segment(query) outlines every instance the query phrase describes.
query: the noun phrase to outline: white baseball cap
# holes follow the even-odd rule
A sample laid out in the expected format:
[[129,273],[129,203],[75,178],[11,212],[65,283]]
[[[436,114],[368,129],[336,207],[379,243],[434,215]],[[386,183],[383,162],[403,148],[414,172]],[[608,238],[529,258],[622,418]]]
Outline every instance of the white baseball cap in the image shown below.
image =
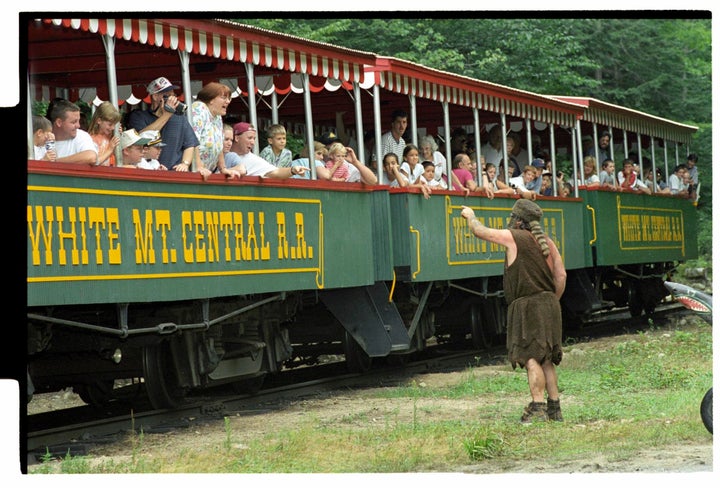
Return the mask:
[[152,139],[148,137],[141,137],[135,129],[129,129],[122,132],[120,144],[122,150],[130,146],[135,145],[139,145],[143,146],[149,143]]
[[172,84],[167,78],[163,77],[159,77],[148,84],[147,90],[150,95],[172,90],[179,89],[179,86]]

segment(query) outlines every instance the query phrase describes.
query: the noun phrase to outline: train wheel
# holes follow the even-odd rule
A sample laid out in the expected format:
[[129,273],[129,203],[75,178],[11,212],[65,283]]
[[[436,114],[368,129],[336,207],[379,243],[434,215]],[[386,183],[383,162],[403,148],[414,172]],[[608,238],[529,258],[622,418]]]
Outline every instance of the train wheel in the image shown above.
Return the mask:
[[161,342],[163,343],[148,346],[143,349],[143,367],[145,387],[151,403],[155,409],[174,408],[180,405],[184,399],[185,395],[185,391],[178,385],[178,381],[174,371],[172,356],[169,342]]
[[114,380],[110,379],[111,380],[97,380],[92,383],[85,383],[76,385],[73,387],[73,391],[78,394],[83,401],[87,404],[96,407],[101,407],[111,401],[113,397]]
[[343,342],[343,346],[348,370],[353,373],[363,373],[369,371],[372,365],[372,360],[352,336],[349,332],[344,331]]
[[713,388],[711,387],[706,393],[703,398],[701,404],[701,417],[704,425],[708,431],[712,434],[713,432]]
[[642,296],[638,288],[639,287],[638,283],[631,283],[628,288],[628,307],[631,317],[638,317],[642,314],[643,308],[643,303]]
[[473,347],[476,349],[486,349],[490,347],[491,343],[488,333],[483,326],[487,324],[486,317],[492,316],[495,314],[485,312],[483,313],[484,306],[473,304],[470,309],[471,332]]

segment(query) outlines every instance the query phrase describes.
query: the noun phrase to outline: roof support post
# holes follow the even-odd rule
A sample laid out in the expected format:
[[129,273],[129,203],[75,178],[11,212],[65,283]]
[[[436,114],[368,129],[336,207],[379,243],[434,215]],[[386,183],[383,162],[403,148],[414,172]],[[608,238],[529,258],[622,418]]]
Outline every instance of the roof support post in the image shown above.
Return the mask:
[[[250,123],[258,129],[256,100],[255,93],[256,88],[255,84],[254,67],[253,63],[244,62],[246,71],[248,90],[248,106],[250,119]],[[252,150],[257,155],[259,155],[259,149],[257,143]]]
[[277,98],[277,94],[275,90],[274,89],[271,95],[271,115],[272,123],[274,124],[279,124],[278,102]]
[[[599,147],[598,140],[597,125],[598,124],[594,123],[592,124],[593,130],[593,137],[594,153],[596,161],[596,163],[598,163],[599,157]],[[581,154],[581,162],[583,162],[584,156],[584,154]],[[584,169],[583,171],[583,180],[584,178]],[[581,147],[581,152],[582,150],[582,144]],[[599,171],[598,169],[598,173],[599,175]]]
[[454,189],[452,174],[452,165],[453,165],[451,149],[450,132],[449,105],[447,101],[442,101],[443,119],[443,123],[445,134],[446,169],[447,179],[447,184],[449,189]]
[[375,139],[375,152],[377,164],[378,184],[385,184],[385,179],[383,161],[384,155],[380,154],[382,147],[382,143],[380,100],[380,93],[378,84],[376,82],[373,86],[373,111]]
[[315,164],[314,137],[314,128],[312,114],[311,92],[310,91],[309,75],[306,73],[302,73],[301,77],[303,89],[303,94],[305,117],[307,143],[308,145],[308,162],[311,172],[311,179],[315,180],[317,177]]
[[413,145],[418,146],[417,125],[417,101],[415,96],[412,92],[408,96],[409,100],[411,125],[411,140]]
[[637,136],[637,148],[638,162],[640,174],[641,177],[643,173],[642,147],[641,142],[641,135],[638,131]]
[[[356,137],[358,148],[358,157],[363,164],[367,161],[365,153],[364,132],[362,113],[362,108],[361,97],[362,91],[358,82],[354,81],[352,83],[353,88],[355,111],[355,117]],[[379,164],[377,168],[378,174],[382,169]]]
[[574,133],[574,137],[572,137],[573,167],[573,172],[572,179],[575,183],[573,186],[574,197],[579,197],[578,183],[579,179],[578,175],[582,175],[584,178],[584,173],[582,170],[582,143],[581,136],[580,121],[576,119],[576,124],[572,131]]
[[[182,83],[183,93],[186,105],[187,105],[189,109],[193,101],[191,87],[190,72],[189,57],[189,53],[183,50],[178,50],[178,54],[180,61]],[[188,109],[185,114],[189,122],[192,124],[192,111]]]
[[655,140],[654,136],[651,136],[651,167],[652,171],[654,192],[658,192],[659,188],[657,181],[657,176],[655,156]]
[[479,115],[479,111],[477,107],[473,107],[472,111],[473,113],[474,139],[475,137],[475,155],[476,163],[478,167],[477,176],[477,182],[482,188],[482,174],[485,170],[482,166],[481,147],[480,134]]
[[500,113],[500,118],[502,141],[501,146],[503,156],[505,177],[505,182],[509,185],[509,163],[507,149],[507,130],[506,117],[505,113]]
[[[106,71],[108,86],[109,101],[117,108],[119,108],[119,104],[117,88],[117,77],[115,59],[115,38],[107,34],[103,34],[102,39],[105,49],[107,70]],[[115,155],[118,166],[122,166],[122,150],[118,144],[114,150]],[[115,136],[120,137],[120,133],[119,124],[116,124],[113,130]]]
[[527,155],[528,159],[527,164],[531,164],[531,163],[534,158],[532,144],[532,131],[531,124],[532,122],[529,117],[524,120],[526,125]]
[[627,130],[623,130],[623,137],[624,155],[624,159],[627,159],[629,155],[628,142],[627,134]]
[[551,166],[554,174],[551,174],[551,179],[553,194],[553,196],[558,196],[558,191],[556,177],[555,175],[557,173],[555,145],[554,124],[550,123],[549,125],[550,141]]

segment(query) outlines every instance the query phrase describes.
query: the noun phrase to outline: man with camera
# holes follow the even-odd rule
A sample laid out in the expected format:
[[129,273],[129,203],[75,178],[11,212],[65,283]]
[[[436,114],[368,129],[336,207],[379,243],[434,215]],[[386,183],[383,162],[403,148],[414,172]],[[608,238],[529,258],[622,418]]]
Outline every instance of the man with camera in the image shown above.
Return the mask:
[[191,170],[194,153],[199,142],[185,114],[188,106],[179,101],[174,91],[180,87],[172,84],[166,77],[161,77],[152,81],[146,88],[151,99],[151,107],[146,110],[136,110],[129,113],[127,120],[127,129],[135,129],[140,133],[149,130],[160,131],[162,140],[165,145],[159,157],[159,162],[169,169],[183,172]]

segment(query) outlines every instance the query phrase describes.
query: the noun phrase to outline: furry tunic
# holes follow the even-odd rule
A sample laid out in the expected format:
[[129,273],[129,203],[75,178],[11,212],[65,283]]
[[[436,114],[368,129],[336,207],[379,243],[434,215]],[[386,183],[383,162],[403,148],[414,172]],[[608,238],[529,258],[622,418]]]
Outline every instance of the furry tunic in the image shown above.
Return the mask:
[[548,359],[557,365],[562,360],[562,320],[560,303],[555,294],[555,287],[552,273],[538,243],[528,230],[510,229],[517,247],[517,256],[512,265],[508,266],[506,261],[503,281],[506,300],[508,304],[507,325],[507,347],[509,359],[514,369],[517,365],[524,367],[528,359],[534,358],[541,364]]

